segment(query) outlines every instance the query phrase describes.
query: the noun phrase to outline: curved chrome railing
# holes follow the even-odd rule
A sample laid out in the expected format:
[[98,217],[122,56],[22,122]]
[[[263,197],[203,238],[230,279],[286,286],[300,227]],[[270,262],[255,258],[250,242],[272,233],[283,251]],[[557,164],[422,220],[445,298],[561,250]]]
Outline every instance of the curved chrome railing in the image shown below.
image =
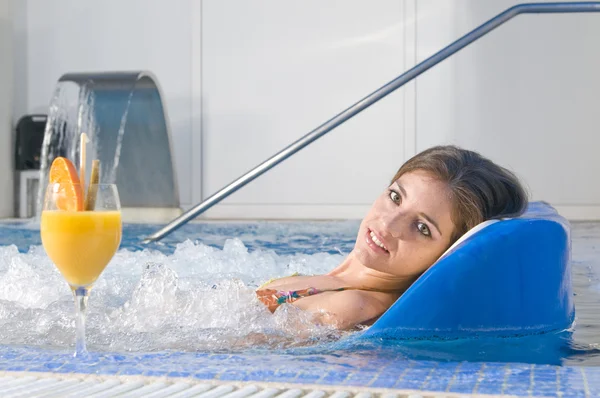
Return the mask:
[[514,6],[499,14],[441,50],[337,115],[226,186],[202,202],[190,209],[161,229],[145,239],[144,244],[160,239],[194,218],[281,162],[338,126],[412,80],[424,72],[511,19],[519,14],[544,13],[571,13],[600,12],[600,2],[557,2],[555,3],[527,3]]

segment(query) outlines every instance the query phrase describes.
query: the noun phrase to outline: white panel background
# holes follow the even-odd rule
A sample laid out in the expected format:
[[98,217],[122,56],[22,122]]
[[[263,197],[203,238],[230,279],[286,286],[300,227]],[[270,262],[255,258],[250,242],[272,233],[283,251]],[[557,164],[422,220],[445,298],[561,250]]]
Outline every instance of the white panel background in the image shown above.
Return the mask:
[[[12,122],[27,113],[45,112],[57,79],[65,72],[144,69],[154,71],[162,86],[171,123],[182,207],[192,206],[347,107],[517,1],[439,0],[343,0],[305,1],[179,0],[175,1],[113,0],[13,0],[13,73],[0,68],[0,83],[13,74]],[[597,111],[600,107],[600,51],[596,42],[600,34],[600,15],[521,15],[340,127],[236,193],[207,213],[208,217],[255,218],[359,218],[405,158],[435,143],[454,143],[475,149],[516,171],[524,179],[534,198],[548,200],[570,218],[600,218],[600,185],[596,184],[598,138]]]
[[13,159],[13,151],[11,127],[12,91],[13,87],[13,61],[12,18],[12,8],[9,0],[0,0],[0,193],[0,218],[5,217],[11,217],[13,214],[13,175],[12,171],[14,162]]

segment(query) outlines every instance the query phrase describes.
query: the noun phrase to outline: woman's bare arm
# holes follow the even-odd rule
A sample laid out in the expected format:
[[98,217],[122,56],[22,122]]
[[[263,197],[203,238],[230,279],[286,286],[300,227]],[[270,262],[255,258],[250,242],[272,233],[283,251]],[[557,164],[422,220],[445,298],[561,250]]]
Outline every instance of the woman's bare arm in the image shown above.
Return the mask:
[[333,294],[319,295],[303,299],[293,303],[293,305],[302,310],[310,312],[314,315],[314,322],[325,325],[329,325],[341,330],[345,330],[354,328],[358,325],[363,324],[381,315],[385,310],[384,305],[377,300],[359,291],[344,291]]

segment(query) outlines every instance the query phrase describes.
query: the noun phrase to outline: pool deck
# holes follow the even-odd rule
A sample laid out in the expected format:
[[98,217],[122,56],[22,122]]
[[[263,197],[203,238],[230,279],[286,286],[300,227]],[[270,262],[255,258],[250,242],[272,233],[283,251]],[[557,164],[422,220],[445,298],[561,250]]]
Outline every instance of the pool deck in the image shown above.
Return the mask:
[[[361,363],[341,357],[335,362],[318,354],[302,356],[288,355],[186,353],[176,352],[112,354],[107,353],[91,354],[87,359],[76,359],[66,352],[4,347],[0,352],[0,396],[12,396],[6,388],[33,383],[40,387],[81,385],[86,388],[101,384],[113,388],[135,381],[137,388],[176,389],[191,388],[198,385],[209,386],[202,394],[222,385],[228,386],[228,398],[251,396],[265,398],[282,394],[289,390],[301,390],[300,395],[288,394],[283,398],[293,398],[314,392],[310,398],[322,397],[318,391],[347,392],[351,396],[363,392],[371,395],[441,397],[467,396],[572,397],[600,397],[600,367],[582,367],[502,363],[444,362],[405,360],[399,361],[384,361],[377,359],[366,359]],[[211,394],[202,396],[208,398],[220,396]],[[269,388],[276,388],[279,392],[272,392]]]
[[2,396],[21,397],[176,397],[231,398],[269,398],[273,397],[284,398],[321,398],[325,397],[340,398],[368,398],[372,397],[391,398],[418,398],[499,397],[519,397],[516,395],[509,395],[443,393],[431,391],[359,387],[310,385],[286,383],[202,381],[191,378],[179,378],[136,376],[104,376],[77,374],[61,375],[50,373],[18,372],[0,372],[0,392]]

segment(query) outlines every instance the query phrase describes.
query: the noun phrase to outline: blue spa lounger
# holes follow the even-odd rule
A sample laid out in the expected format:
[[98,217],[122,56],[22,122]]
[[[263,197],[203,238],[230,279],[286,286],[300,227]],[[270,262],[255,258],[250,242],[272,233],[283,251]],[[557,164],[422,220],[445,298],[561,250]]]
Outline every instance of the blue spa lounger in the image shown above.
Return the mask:
[[473,228],[443,254],[437,262],[426,272],[363,334],[361,338],[430,339],[443,339],[466,338],[478,336],[503,337],[537,334],[568,329],[573,323],[575,314],[571,278],[571,244],[569,223],[548,204],[541,202],[532,202],[520,218],[487,221]]

